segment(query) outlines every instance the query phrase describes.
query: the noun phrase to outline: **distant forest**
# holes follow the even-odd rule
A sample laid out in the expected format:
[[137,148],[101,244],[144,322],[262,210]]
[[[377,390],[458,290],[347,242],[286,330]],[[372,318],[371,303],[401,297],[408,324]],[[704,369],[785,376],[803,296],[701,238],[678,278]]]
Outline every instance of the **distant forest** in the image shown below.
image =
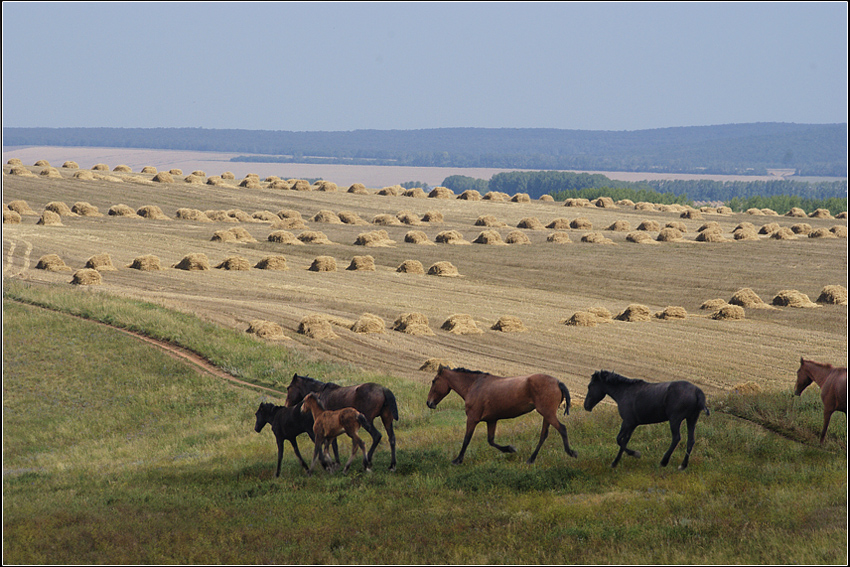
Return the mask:
[[250,130],[185,128],[3,128],[3,146],[41,145],[139,148],[225,152],[244,154],[233,161],[289,163],[317,163],[550,170],[633,171],[645,172],[762,175],[773,169],[794,169],[798,176],[847,177],[847,124],[752,123],[711,126],[669,128],[634,131],[590,131],[551,129],[516,129],[452,128],[413,130],[364,130],[329,132],[254,131]]

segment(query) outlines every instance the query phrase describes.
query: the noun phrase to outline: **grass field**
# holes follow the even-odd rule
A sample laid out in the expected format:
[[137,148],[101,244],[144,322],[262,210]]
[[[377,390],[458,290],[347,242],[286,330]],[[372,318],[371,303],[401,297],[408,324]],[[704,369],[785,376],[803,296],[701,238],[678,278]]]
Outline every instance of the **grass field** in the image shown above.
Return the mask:
[[[816,385],[799,398],[790,396],[800,357],[847,365],[847,306],[772,307],[771,298],[783,290],[798,290],[814,300],[826,285],[847,285],[847,238],[732,241],[731,230],[741,222],[790,226],[802,219],[710,214],[687,220],[672,212],[564,207],[562,203],[477,202],[334,192],[277,190],[150,181],[150,175],[112,173],[91,181],[62,177],[8,175],[4,165],[3,203],[24,199],[36,213],[4,227],[4,561],[8,563],[689,563],[847,563],[846,416],[837,413],[824,446],[817,445],[822,413]],[[253,414],[262,399],[280,400],[293,372],[345,384],[375,381],[392,388],[400,404],[398,471],[391,475],[385,441],[376,455],[375,473],[305,477],[288,447],[280,479],[273,479],[275,452],[272,432],[253,433]],[[534,466],[524,464],[540,433],[537,414],[499,423],[498,439],[519,447],[516,455],[502,455],[487,445],[481,425],[461,467],[448,464],[460,447],[464,420],[462,401],[453,393],[433,412],[424,403],[432,372],[419,369],[431,358],[505,375],[542,371],[556,376],[570,387],[574,409],[564,420],[579,459],[566,458],[558,441],[550,438]],[[665,425],[638,428],[630,444],[645,455],[611,468],[619,419],[611,402],[588,414],[580,408],[590,375],[601,367],[651,381],[688,378],[706,391],[712,416],[701,416],[691,467],[685,472],[657,466],[670,438]],[[181,209],[301,212],[305,230],[321,230],[333,244],[281,245],[267,240],[271,223],[255,220],[203,222],[177,219]],[[437,233],[455,229],[470,243],[484,229],[474,221],[487,213],[504,223],[495,229],[505,238],[524,219],[587,218],[593,229],[567,229],[571,244],[547,243],[551,230],[522,229],[529,245],[438,244]],[[103,213],[116,204],[160,206],[168,219],[63,216],[61,227],[36,224],[43,208],[55,201],[92,203]],[[206,253],[213,267],[229,256],[242,256],[252,265],[268,254],[285,254],[288,270],[188,271],[171,268],[189,253]],[[593,328],[562,323],[580,310],[603,308],[615,315],[636,303],[655,315],[670,305],[684,309],[686,318],[602,322]],[[605,230],[617,220],[636,225],[645,220],[686,224],[680,241],[632,244],[621,231]],[[714,298],[726,300],[747,287],[767,303],[735,321],[714,319],[701,305]],[[130,330],[190,350],[245,385],[226,380],[101,323]],[[117,269],[103,272],[100,286],[70,285],[71,275],[95,255],[107,253]],[[461,277],[400,274],[395,267],[412,258],[427,267],[442,260],[455,264]],[[407,311],[425,314],[433,334],[421,337],[391,330],[394,319]],[[312,314],[331,320],[336,339],[315,339],[299,332],[299,323]],[[373,217],[440,212],[443,221],[378,226]],[[245,332],[254,318],[281,324],[284,338],[262,341]],[[457,313],[469,314],[482,332],[459,336],[440,327]],[[333,224],[311,219],[322,210],[356,212],[366,225]],[[386,322],[384,333],[360,334],[348,326],[366,312]],[[395,244],[374,248],[354,244],[359,234],[381,228]],[[236,225],[249,231],[254,242],[215,242],[213,233]],[[127,266],[143,253],[160,257],[164,270],[145,273]],[[63,273],[36,269],[39,258],[56,253],[71,268]],[[522,319],[526,332],[494,332],[493,322],[506,315]],[[727,242],[698,242],[698,228],[716,221]],[[337,272],[313,272],[307,267],[321,254],[336,258]],[[373,255],[375,271],[346,270],[354,256]],[[812,228],[846,227],[846,220],[810,218]],[[428,246],[404,242],[411,229],[426,233]],[[581,242],[590,230],[608,237],[609,245]]]

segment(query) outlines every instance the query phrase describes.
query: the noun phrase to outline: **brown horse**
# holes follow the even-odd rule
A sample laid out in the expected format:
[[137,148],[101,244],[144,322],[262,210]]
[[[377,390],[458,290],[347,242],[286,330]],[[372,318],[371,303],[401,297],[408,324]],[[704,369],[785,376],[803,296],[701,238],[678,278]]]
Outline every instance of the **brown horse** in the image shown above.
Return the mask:
[[462,368],[450,369],[441,365],[432,383],[427,399],[427,406],[432,409],[453,389],[464,399],[467,418],[466,432],[460,452],[452,463],[461,464],[475,428],[479,422],[486,422],[488,430],[488,443],[502,452],[513,453],[517,450],[510,445],[502,446],[494,442],[497,420],[518,417],[536,409],[544,418],[538,445],[528,460],[529,464],[534,462],[540,449],[547,437],[550,424],[561,434],[566,453],[575,458],[578,454],[569,447],[566,426],[558,421],[556,413],[563,399],[566,403],[565,416],[569,413],[570,395],[565,385],[552,376],[541,374],[513,377],[501,377]]
[[351,386],[341,386],[328,382],[324,382],[305,376],[301,376],[296,373],[287,389],[286,407],[292,407],[303,400],[308,393],[315,392],[325,407],[330,410],[337,410],[346,407],[353,407],[365,415],[368,423],[364,428],[371,436],[373,441],[368,453],[368,461],[371,469],[373,455],[382,436],[373,423],[375,417],[380,417],[388,436],[391,450],[391,462],[389,470],[394,471],[396,467],[396,444],[392,421],[398,420],[399,416],[395,397],[389,389],[375,383],[368,383]]
[[821,396],[824,407],[824,423],[820,438],[820,443],[824,442],[832,414],[836,411],[847,413],[847,372],[846,367],[834,367],[829,364],[823,364],[801,358],[796,381],[795,395],[799,396],[813,381],[818,384],[821,390]]
[[331,470],[326,461],[331,443],[335,438],[344,433],[352,439],[352,449],[350,457],[343,470],[344,475],[347,472],[359,448],[362,452],[364,469],[370,472],[370,466],[366,456],[365,444],[357,434],[360,427],[368,425],[366,417],[355,409],[350,407],[339,410],[326,410],[316,394],[310,393],[303,399],[301,413],[312,413],[313,419],[313,431],[315,439],[315,446],[313,460],[307,472],[311,474],[316,463],[319,459],[325,467]]

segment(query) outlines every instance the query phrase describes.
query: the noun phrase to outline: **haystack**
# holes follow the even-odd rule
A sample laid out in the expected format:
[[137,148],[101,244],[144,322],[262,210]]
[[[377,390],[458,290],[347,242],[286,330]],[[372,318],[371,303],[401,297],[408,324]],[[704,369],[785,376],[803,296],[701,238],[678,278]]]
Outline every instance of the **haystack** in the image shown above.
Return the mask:
[[402,313],[394,322],[392,328],[393,330],[416,336],[428,336],[435,334],[430,328],[428,318],[423,314],[415,312]]
[[802,208],[796,207],[792,207],[786,214],[785,216],[790,217],[799,218],[803,218],[807,217],[806,212]]
[[425,232],[418,230],[413,230],[406,233],[404,238],[404,242],[413,244],[426,245],[434,245],[435,243],[431,242]]
[[581,242],[589,243],[604,244],[612,244],[614,241],[606,237],[602,233],[596,232],[591,232],[584,234],[581,238]]
[[625,232],[631,230],[631,227],[629,222],[625,220],[617,220],[606,228],[606,230],[610,231]]
[[341,220],[338,215],[334,212],[329,210],[321,210],[309,219],[313,222],[325,223],[334,224],[343,224]]
[[403,188],[399,185],[384,187],[377,192],[378,195],[383,196],[400,196],[403,192]]
[[375,271],[376,269],[374,257],[370,255],[364,255],[362,256],[354,256],[350,264],[346,269],[350,271]]
[[728,302],[730,304],[752,309],[771,309],[772,307],[766,303],[750,288],[742,288],[735,292]]
[[7,165],[14,166],[22,166],[23,162],[18,158],[11,158],[7,161]]
[[109,166],[103,163],[94,164],[91,168],[92,171],[109,171]]
[[743,307],[736,305],[724,305],[717,311],[711,315],[711,318],[715,320],[740,320],[745,318],[745,311]]
[[226,222],[233,223],[238,222],[237,219],[230,217],[225,210],[207,210],[203,212],[211,221],[218,222]]
[[175,268],[190,271],[204,271],[210,269],[210,264],[207,256],[203,253],[190,253],[184,257],[181,261],[173,266]]
[[544,226],[538,218],[534,217],[527,217],[522,219],[521,219],[517,225],[517,228],[529,229],[534,230],[540,230],[544,229]]
[[840,225],[836,225],[828,230],[838,238],[847,238],[847,226]]
[[268,189],[281,190],[291,190],[292,186],[287,180],[278,180],[272,181],[269,185]]
[[206,222],[204,223],[212,222],[210,218],[202,211],[198,209],[186,208],[178,208],[174,217],[181,220],[186,220],[198,222]]
[[[809,238],[836,238],[837,236],[835,233],[828,229],[822,227],[815,230],[808,234]],[[846,227],[845,230],[846,233]]]
[[505,227],[508,225],[503,222],[498,220],[494,215],[483,215],[478,217],[474,224],[475,226],[492,227]]
[[185,183],[198,185],[202,185],[206,183],[206,179],[207,178],[192,174],[188,174],[183,180]]
[[675,306],[668,306],[663,310],[659,312],[655,313],[654,317],[658,319],[666,320],[675,319],[683,319],[687,318],[687,311],[683,307]]
[[660,223],[654,220],[644,220],[638,225],[637,230],[642,231],[648,231],[657,232],[661,230]]
[[402,223],[408,225],[419,225],[423,223],[416,214],[408,210],[404,210],[406,211],[401,211],[396,214],[396,218]]
[[76,285],[98,285],[102,283],[102,277],[99,271],[91,268],[84,268],[76,271],[73,275],[70,283]]
[[135,212],[141,217],[152,220],[172,220],[167,216],[166,216],[158,206],[154,205],[147,205],[140,208]]
[[831,219],[833,218],[831,214],[828,209],[820,208],[809,214],[809,218]]
[[313,261],[311,265],[308,269],[309,271],[320,272],[328,272],[337,270],[337,266],[335,258],[328,256],[318,256]]
[[710,229],[701,232],[698,234],[695,240],[699,242],[719,243],[728,241],[718,229]]
[[448,261],[440,261],[431,265],[428,270],[427,274],[444,277],[459,277],[459,273],[456,267]]
[[314,231],[308,230],[301,233],[297,236],[298,240],[306,244],[333,244],[323,232],[319,231]]
[[283,332],[283,328],[279,324],[272,322],[259,319],[254,319],[249,324],[248,333],[254,334],[260,338],[269,339],[275,339],[286,338]]
[[428,195],[429,198],[450,199],[455,197],[455,193],[450,189],[446,187],[438,186],[433,189]]
[[349,211],[340,211],[338,214],[339,218],[344,224],[355,225],[365,225],[370,224],[364,220],[356,213]]
[[454,364],[444,359],[434,358],[428,358],[419,368],[419,370],[431,373],[435,373],[439,371],[441,367],[446,367],[451,368],[455,366]]
[[762,226],[759,230],[759,234],[765,235],[769,235],[776,231],[780,229],[780,225],[775,222],[771,223],[768,223]]
[[50,167],[46,167],[41,171],[39,175],[43,177],[58,179],[62,179],[62,175],[56,168]]
[[550,234],[547,238],[547,242],[553,243],[560,244],[572,243],[569,233],[562,231],[557,231]]
[[812,302],[807,295],[796,290],[782,290],[773,298],[772,303],[773,305],[785,307],[806,308],[810,308],[819,307],[819,305]]
[[176,168],[171,168],[167,173],[173,176],[181,176],[184,174],[183,173],[182,169]]
[[510,198],[506,193],[497,191],[488,191],[481,199],[493,202],[502,202],[506,201]]
[[399,221],[397,217],[393,215],[384,213],[376,215],[372,220],[372,224],[383,226],[396,226],[401,225],[401,221]]
[[17,212],[19,215],[23,216],[30,215],[34,216],[39,214],[30,207],[25,200],[15,200],[8,203],[7,206],[10,210]]
[[438,211],[428,211],[423,215],[422,220],[423,222],[432,223],[442,223],[444,219],[442,212]]
[[544,194],[546,195],[541,195],[539,199],[538,200],[542,202],[554,202],[554,198],[553,196],[549,194]]
[[293,230],[306,228],[306,224],[304,222],[301,218],[282,218],[272,222],[272,229],[289,230]]
[[681,232],[676,229],[668,227],[664,227],[659,233],[656,240],[660,242],[670,242],[675,241],[682,240],[683,236]]
[[797,238],[795,233],[788,227],[781,227],[770,234],[769,238],[779,240],[792,240]]
[[321,180],[316,183],[316,190],[323,192],[337,192],[339,188],[336,183],[329,181]]
[[648,307],[638,304],[630,304],[625,310],[615,317],[616,320],[630,322],[634,322],[649,321],[650,319],[651,313]]
[[734,240],[759,240],[759,235],[754,227],[740,226],[734,230],[733,235]]
[[236,271],[246,271],[251,269],[251,265],[247,259],[237,256],[230,256],[214,267],[220,269]]
[[278,216],[271,212],[267,210],[263,210],[261,211],[256,211],[251,214],[251,218],[255,221],[260,222],[272,222],[280,220]]
[[463,335],[474,334],[483,334],[483,331],[476,324],[473,318],[467,314],[455,314],[451,316],[442,324],[441,329],[449,332],[453,334]]
[[702,214],[699,210],[689,208],[680,214],[680,218],[691,219],[703,219]]
[[80,216],[93,217],[101,217],[104,215],[100,213],[97,207],[87,202],[76,202],[71,208],[72,212]]
[[44,210],[36,225],[52,226],[64,226],[61,220],[60,215],[50,210]]
[[258,189],[262,188],[262,184],[257,178],[251,177],[246,177],[237,185],[241,188],[254,189]]
[[352,326],[351,330],[356,333],[365,334],[377,334],[384,333],[386,326],[383,319],[375,315],[368,313],[363,313]]
[[22,220],[21,215],[15,211],[4,207],[3,212],[3,224],[20,224]]
[[296,179],[294,180],[289,180],[291,185],[291,190],[298,191],[311,191],[310,183],[306,180],[302,179]]
[[127,267],[143,271],[157,271],[162,269],[159,258],[154,255],[144,255],[134,259],[132,263]]
[[589,199],[583,198],[569,198],[565,200],[564,205],[566,207],[589,207],[593,206]]
[[24,166],[12,166],[9,171],[9,175],[24,177],[37,177],[37,175],[33,173],[27,168]]
[[95,178],[94,173],[89,170],[79,170],[74,173],[72,177],[75,179],[86,180],[94,180]]
[[741,383],[734,386],[732,390],[735,393],[741,395],[753,395],[758,394],[762,392],[761,386],[757,383],[752,381]]
[[428,194],[421,188],[412,188],[404,190],[400,195],[404,197],[415,198],[427,198]]
[[145,166],[141,168],[140,172],[144,174],[150,174],[154,175],[158,173],[157,168],[153,166]]
[[258,269],[275,270],[282,271],[288,269],[286,262],[286,258],[284,256],[276,255],[268,256],[261,259],[254,267]]
[[714,299],[708,300],[702,303],[699,310],[715,310],[719,309],[728,304],[725,299],[718,298]]
[[504,332],[527,332],[528,328],[524,324],[520,318],[515,316],[501,316],[496,323],[491,326],[492,331],[493,330]]
[[395,245],[395,241],[391,240],[386,230],[380,229],[359,234],[353,244],[369,247],[386,247]]
[[152,181],[162,183],[173,183],[174,179],[172,175],[168,172],[157,172],[152,179]]
[[398,266],[396,271],[400,273],[424,274],[425,272],[423,265],[417,260],[406,260]]
[[469,189],[464,191],[460,195],[456,198],[460,200],[475,201],[479,201],[483,198],[478,190]]
[[612,198],[603,196],[591,201],[592,204],[599,208],[617,208]]
[[847,305],[847,289],[840,285],[827,285],[822,290],[815,303],[843,305]]
[[508,233],[505,237],[505,243],[510,244],[531,244],[531,241],[528,236],[519,230],[513,230]]
[[68,160],[70,161],[65,161],[62,166],[63,168],[70,169],[79,169],[79,165],[77,162]]
[[548,224],[547,223],[546,228],[557,230],[565,230],[570,229],[570,220],[562,217],[561,218],[557,218],[553,220]]
[[462,234],[456,230],[447,230],[441,232],[436,235],[435,240],[438,243],[453,245],[466,245],[471,244],[469,241],[465,240]]
[[592,230],[592,223],[588,219],[581,217],[574,219],[570,222],[570,228],[580,230]]
[[368,194],[366,187],[361,183],[354,183],[350,185],[347,191],[348,193],[357,194]]
[[332,324],[327,317],[320,315],[310,315],[305,317],[299,322],[298,333],[317,340],[338,338],[338,335],[334,332]]
[[220,186],[227,185],[226,181],[220,176],[216,175],[206,178],[206,184],[212,186]]
[[90,257],[87,261],[85,265],[86,268],[94,269],[100,271],[117,271],[111,260],[109,253],[103,253]]
[[124,173],[131,173],[132,169],[128,166],[123,164],[119,164],[121,165],[118,165],[113,168],[113,172]]
[[596,315],[587,311],[578,311],[569,318],[561,322],[568,326],[591,327],[597,326],[602,320]]
[[810,234],[813,230],[812,226],[807,223],[796,223],[790,227],[793,233],[799,235],[803,235],[805,236]]
[[53,201],[45,205],[45,210],[53,212],[61,216],[77,216],[64,202],[57,201]]
[[267,238],[267,241],[281,244],[294,245],[304,245],[304,243],[297,239],[293,233],[285,230],[277,230],[270,233]]
[[72,268],[66,265],[64,261],[56,254],[48,254],[40,257],[35,267],[34,268],[54,272],[59,272],[72,271]]
[[494,245],[507,245],[502,238],[500,234],[497,231],[489,229],[481,232],[473,241],[473,243],[485,244]]
[[642,244],[649,243],[654,243],[656,242],[650,235],[645,232],[630,232],[626,237],[626,241],[636,243]]

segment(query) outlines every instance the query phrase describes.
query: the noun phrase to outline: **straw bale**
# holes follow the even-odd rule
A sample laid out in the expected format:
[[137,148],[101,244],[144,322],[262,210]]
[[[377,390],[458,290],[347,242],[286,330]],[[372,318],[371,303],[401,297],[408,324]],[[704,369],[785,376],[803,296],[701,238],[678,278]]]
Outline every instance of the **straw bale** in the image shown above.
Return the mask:
[[741,383],[734,386],[732,390],[735,393],[741,395],[754,395],[758,394],[762,392],[762,388],[758,383],[751,381],[746,381],[748,382]]
[[328,238],[322,231],[317,231],[307,230],[302,232],[297,236],[298,240],[307,244],[333,244]]
[[423,222],[432,223],[442,223],[444,219],[442,212],[438,211],[428,211],[423,215],[422,220]]
[[535,217],[528,217],[521,219],[517,225],[517,228],[529,229],[536,230],[540,230],[544,229],[544,225],[542,224],[540,220]]
[[736,305],[728,305],[728,304],[719,308],[716,312],[711,315],[711,318],[715,320],[740,320],[745,318],[745,311],[743,307]]
[[764,209],[761,209],[762,214],[768,216],[779,216],[777,212],[771,209],[767,208],[762,208]]
[[268,235],[267,240],[274,243],[294,245],[304,245],[304,243],[297,239],[293,233],[285,230],[275,230]]
[[131,208],[124,204],[120,204],[114,205],[108,210],[108,215],[112,216],[133,217],[138,217],[137,213]]
[[396,226],[402,224],[395,215],[387,214],[377,214],[372,220],[372,224],[384,226]]
[[291,186],[291,190],[298,191],[311,191],[311,187],[308,181],[303,179],[296,179],[294,180],[290,180]]
[[306,228],[306,224],[304,222],[301,218],[284,218],[272,222],[272,228],[275,229],[291,230],[302,229]]
[[804,218],[808,216],[802,208],[796,207],[792,207],[786,214],[785,216],[790,217]]
[[11,158],[7,161],[7,165],[14,166],[22,166],[23,162],[18,158]]
[[772,303],[773,305],[785,307],[808,308],[819,307],[819,305],[812,302],[807,295],[796,290],[782,290],[773,298]]
[[501,316],[496,323],[491,326],[491,329],[502,332],[527,332],[528,328],[524,324],[522,320],[517,316]]
[[86,268],[94,269],[100,271],[118,271],[113,264],[110,256],[107,252],[90,257],[87,261],[85,265]]
[[446,187],[438,186],[431,190],[431,191],[428,195],[429,198],[450,199],[455,197],[455,193],[450,189]]
[[53,201],[45,205],[45,210],[51,211],[61,216],[77,216],[64,202],[58,201]]
[[354,256],[350,264],[346,269],[350,271],[375,271],[376,269],[374,257],[370,255],[364,255],[362,256]]
[[245,258],[237,256],[232,256],[227,258],[214,267],[220,269],[238,271],[246,271],[251,269],[250,262]]
[[71,208],[71,212],[72,212],[80,216],[93,217],[100,217],[105,216],[99,212],[98,208],[94,206],[87,202],[76,202]]
[[728,304],[726,300],[719,298],[705,301],[700,307],[700,310],[715,310],[720,308]]
[[433,275],[443,277],[459,277],[459,273],[456,267],[448,261],[438,261],[430,266],[428,270],[428,275]]
[[666,320],[671,319],[685,319],[687,316],[687,312],[683,307],[675,306],[668,306],[663,310],[659,312],[655,313],[654,317],[658,319],[662,319]]
[[134,259],[128,268],[136,269],[142,271],[157,271],[162,269],[159,258],[154,255],[144,255]]
[[37,177],[37,175],[33,173],[27,168],[23,166],[12,166],[9,172],[10,175],[25,177]]
[[473,241],[474,243],[494,245],[508,245],[503,240],[501,236],[497,231],[490,229],[481,232]]
[[478,217],[474,224],[475,226],[494,227],[505,227],[508,225],[503,222],[498,220],[495,216],[491,215],[483,215]]
[[135,212],[141,217],[153,220],[170,220],[170,218],[164,214],[158,206],[154,205],[148,205],[140,208]]
[[644,220],[638,225],[637,230],[644,231],[650,231],[657,232],[661,230],[660,223],[654,220]]
[[317,183],[317,190],[323,192],[338,192],[339,189],[336,183],[329,181],[322,180]]
[[181,261],[173,266],[175,268],[188,271],[203,271],[211,269],[207,256],[203,253],[191,253],[183,257]]
[[212,221],[204,212],[198,209],[184,208],[178,208],[174,217],[181,220],[186,220],[198,222],[203,222],[207,223]]
[[606,230],[613,231],[625,232],[631,230],[631,227],[629,222],[625,220],[617,220],[606,228]]
[[268,256],[261,259],[254,267],[260,269],[283,271],[288,269],[286,262],[286,258],[284,256],[276,255]]
[[680,214],[680,218],[691,219],[703,219],[702,214],[699,210],[689,208]]
[[796,223],[790,227],[792,231],[796,234],[801,235],[809,235],[813,230],[812,226],[807,223]]
[[838,238],[847,238],[847,227],[842,225],[836,225],[828,230]]
[[328,272],[337,270],[336,260],[330,256],[318,256],[313,261],[311,265],[308,269],[309,271],[320,272]]
[[315,214],[310,220],[314,222],[326,223],[333,224],[342,224],[342,222],[337,214],[332,211],[328,210],[321,210]]
[[554,202],[554,198],[552,195],[548,194],[544,194],[543,196],[542,194],[538,200],[542,202]]
[[840,285],[827,285],[822,289],[820,294],[815,303],[847,305],[847,289]]
[[232,172],[228,171],[226,171],[221,174],[222,179],[229,180],[235,180],[235,176]]
[[430,329],[428,317],[423,314],[414,312],[400,314],[394,322],[392,328],[393,330],[416,336],[427,336],[434,335],[434,332]]
[[438,372],[441,366],[451,368],[455,366],[455,365],[449,362],[444,359],[432,358],[427,359],[419,369],[420,371],[433,372]]
[[572,243],[569,233],[562,231],[557,231],[550,234],[547,238],[547,242],[553,243],[560,244]]
[[698,234],[695,240],[701,242],[717,243],[722,242],[726,242],[728,241],[723,235],[718,227],[718,229],[710,229],[703,231]]
[[396,271],[399,273],[403,273],[424,274],[425,272],[424,268],[420,261],[416,260],[406,260],[398,266]]
[[567,198],[565,202],[564,206],[569,207],[589,207],[593,206],[589,199],[583,198]]
[[488,191],[481,199],[494,202],[502,202],[506,201],[510,198],[506,193],[497,191]]
[[782,240],[787,240],[796,239],[796,234],[788,227],[781,227],[770,234],[769,238],[773,239]]
[[391,240],[386,230],[380,229],[359,234],[354,243],[356,245],[360,245],[368,247],[386,247],[395,245],[395,241]]
[[47,160],[41,159],[35,162],[34,166],[41,167],[50,167],[50,163]]
[[558,230],[566,230],[570,228],[570,220],[562,217],[552,220],[548,225],[547,223],[546,228]]
[[630,232],[626,237],[626,241],[636,243],[642,244],[649,243],[655,243],[656,241],[652,239],[652,237],[645,232],[636,231],[638,232]]
[[368,194],[368,191],[364,184],[360,183],[354,183],[350,185],[347,191],[348,193],[357,194]]
[[592,204],[599,208],[617,208],[612,198],[603,196],[591,201]]
[[251,177],[246,177],[237,185],[242,188],[253,189],[260,189],[262,186],[260,182],[257,178]]
[[595,315],[600,319],[605,321],[609,321],[613,319],[612,313],[608,309],[598,306],[586,308],[585,312],[586,311]]
[[51,167],[46,167],[38,174],[42,177],[55,178],[61,179],[62,177],[61,173],[55,168]]
[[772,307],[766,303],[750,288],[742,288],[735,292],[728,302],[728,304],[742,306],[740,307],[755,309],[771,309]]
[[158,173],[158,171],[156,167],[147,165],[149,166],[143,166],[140,172],[146,174],[154,174],[154,175]]
[[810,215],[809,213],[809,218],[832,219],[833,217],[828,209],[820,208],[813,211]]
[[455,314],[451,316],[442,324],[441,329],[457,335],[479,334],[483,334],[483,332],[476,324],[473,318],[467,314]]
[[351,330],[356,333],[365,334],[380,334],[385,332],[386,325],[383,319],[375,315],[368,313],[363,313],[352,326]]
[[174,179],[171,173],[162,171],[154,175],[152,181],[156,182],[165,183],[173,183]]
[[277,180],[269,183],[269,189],[280,190],[292,190],[292,185],[288,181],[284,180]]
[[261,338],[268,339],[273,339],[286,338],[283,332],[283,328],[279,324],[272,322],[259,319],[254,319],[249,324],[248,333],[254,334]]
[[3,212],[3,224],[20,224],[22,220],[21,215],[15,211],[4,207]]
[[401,223],[408,225],[419,225],[423,223],[416,214],[408,210],[397,212],[396,217]]
[[762,225],[758,232],[763,235],[768,235],[780,229],[780,224],[773,222]]
[[587,311],[578,311],[569,318],[561,322],[568,326],[591,327],[595,327],[601,322],[600,318],[596,315]]
[[404,197],[417,198],[427,198],[428,194],[421,188],[412,188],[404,190],[400,195]]
[[338,215],[340,219],[344,224],[355,225],[368,225],[369,223],[364,220],[356,213],[349,211],[340,211]]
[[70,283],[76,285],[98,285],[102,283],[102,277],[99,271],[91,268],[83,268],[76,271],[73,275]]
[[527,203],[531,202],[530,196],[526,193],[516,193],[510,200],[511,202],[522,203]]
[[95,178],[94,173],[89,170],[78,170],[71,176],[75,179],[86,180],[94,180]]
[[109,171],[109,166],[106,164],[102,163],[98,163],[91,167],[92,172],[93,171]]
[[656,240],[660,242],[668,242],[681,240],[683,236],[681,232],[673,228],[665,227],[659,233]]
[[635,204],[635,209],[641,211],[655,211],[656,209],[654,203],[644,202],[639,202]]
[[531,241],[528,236],[521,231],[517,230],[511,230],[505,237],[505,243],[510,244],[531,244]]
[[581,238],[581,242],[589,243],[604,244],[612,244],[614,241],[606,237],[602,233],[596,232],[591,232],[584,234]]
[[436,236],[434,240],[438,243],[453,245],[466,245],[471,244],[469,241],[465,240],[463,236],[459,231],[453,230],[440,231]]
[[48,254],[40,257],[35,267],[34,268],[54,272],[68,272],[73,269],[66,265],[64,261],[56,254]]
[[[836,234],[829,229],[823,228],[819,228],[815,230],[808,234],[808,238],[836,238],[838,234]],[[845,237],[846,235],[846,227],[845,229]]]
[[60,215],[50,210],[44,210],[36,225],[52,226],[64,226],[61,220]]
[[302,216],[300,212],[296,210],[292,209],[282,209],[277,212],[277,216],[281,219],[295,219],[302,220]]
[[638,304],[630,304],[625,310],[615,317],[616,320],[630,322],[650,321],[650,311],[648,307]]
[[751,226],[739,226],[733,231],[733,236],[735,240],[758,240],[759,238],[758,234],[755,228]]
[[207,210],[203,212],[211,221],[220,222],[227,222],[232,223],[239,222],[234,218],[229,216],[225,210]]
[[298,333],[317,340],[328,339],[335,339],[339,337],[334,331],[331,323],[328,318],[322,315],[308,315],[299,322]]
[[587,219],[583,217],[580,217],[575,219],[570,222],[570,228],[574,229],[585,230],[592,230],[592,223]]
[[280,220],[278,216],[271,212],[267,210],[263,210],[261,211],[256,211],[251,214],[251,218],[256,221],[263,222],[272,222]]
[[34,216],[39,214],[30,207],[26,201],[22,200],[15,200],[8,203],[7,206],[10,210],[17,212],[19,215],[24,216],[29,215]]
[[464,191],[460,195],[456,198],[460,200],[475,201],[479,201],[483,198],[478,190],[469,189]]
[[118,165],[113,168],[113,172],[126,173],[131,173],[132,169],[128,166],[123,164],[119,165]]

